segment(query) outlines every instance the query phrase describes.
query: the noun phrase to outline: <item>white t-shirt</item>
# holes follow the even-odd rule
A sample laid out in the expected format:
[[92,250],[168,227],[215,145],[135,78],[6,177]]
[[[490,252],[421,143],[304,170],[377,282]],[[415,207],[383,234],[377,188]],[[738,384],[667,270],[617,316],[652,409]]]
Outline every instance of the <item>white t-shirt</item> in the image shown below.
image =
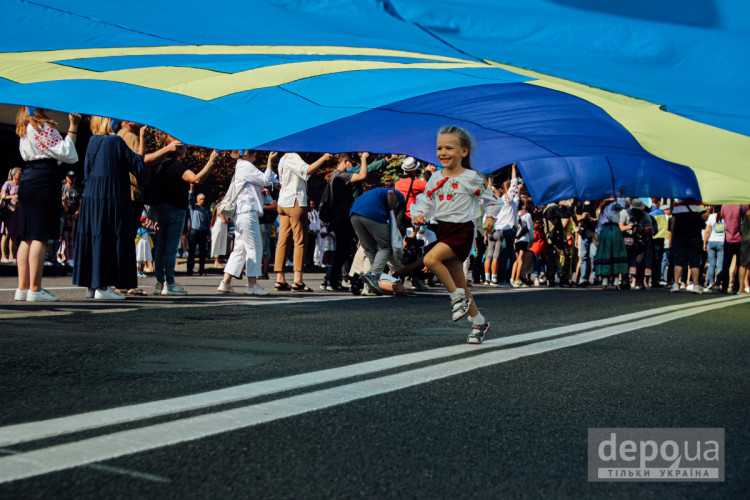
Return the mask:
[[425,192],[419,195],[411,207],[412,218],[416,215],[422,215],[427,220],[434,219],[445,222],[461,223],[475,220],[483,214],[479,203],[483,203],[485,210],[489,216],[495,217],[504,203],[492,191],[484,180],[476,171],[467,169],[460,175],[453,177],[444,176],[444,171],[439,171],[432,175],[426,186]]
[[718,242],[723,243],[725,239],[725,226],[724,221],[717,223],[717,213],[712,213],[714,214],[710,214],[706,224],[712,228],[711,232],[709,236],[708,242]]
[[45,123],[39,131],[35,130],[29,122],[26,130],[26,134],[20,138],[19,145],[20,154],[24,161],[29,161],[45,159],[54,159],[60,162],[72,164],[77,162],[79,158],[73,140],[67,136],[64,139],[57,130]]

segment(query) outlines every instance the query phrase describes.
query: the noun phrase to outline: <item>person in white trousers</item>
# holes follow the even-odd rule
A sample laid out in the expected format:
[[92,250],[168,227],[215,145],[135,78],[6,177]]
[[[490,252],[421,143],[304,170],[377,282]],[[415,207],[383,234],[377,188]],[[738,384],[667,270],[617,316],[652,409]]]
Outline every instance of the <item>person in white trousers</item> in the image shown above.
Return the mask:
[[249,295],[265,296],[270,293],[257,283],[257,277],[261,275],[262,243],[259,217],[263,212],[263,201],[262,188],[272,183],[276,179],[270,167],[266,168],[265,172],[260,171],[253,163],[256,154],[253,150],[234,151],[232,155],[237,161],[234,177],[235,188],[238,193],[236,203],[235,220],[235,233],[234,248],[224,269],[224,277],[217,290],[221,293],[233,293],[235,289],[231,285],[232,278],[240,278],[244,268],[247,279],[247,284],[244,294]]

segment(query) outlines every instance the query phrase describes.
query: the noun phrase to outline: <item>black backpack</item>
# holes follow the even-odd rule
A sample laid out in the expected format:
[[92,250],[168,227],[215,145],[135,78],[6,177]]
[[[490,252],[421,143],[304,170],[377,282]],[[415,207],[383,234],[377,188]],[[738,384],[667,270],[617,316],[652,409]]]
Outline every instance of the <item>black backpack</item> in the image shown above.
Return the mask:
[[324,223],[331,223],[333,217],[334,209],[333,204],[333,200],[332,183],[329,181],[326,186],[321,197],[318,207],[318,212],[320,220]]

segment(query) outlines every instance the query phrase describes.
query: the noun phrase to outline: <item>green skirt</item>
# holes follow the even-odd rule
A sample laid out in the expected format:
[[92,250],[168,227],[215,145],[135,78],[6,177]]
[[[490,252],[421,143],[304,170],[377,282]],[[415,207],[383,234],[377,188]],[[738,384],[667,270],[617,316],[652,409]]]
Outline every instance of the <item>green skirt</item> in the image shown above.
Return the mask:
[[608,224],[604,226],[599,235],[596,255],[594,261],[595,272],[597,276],[604,277],[617,274],[627,274],[629,270],[627,252],[625,246],[623,237],[618,224]]

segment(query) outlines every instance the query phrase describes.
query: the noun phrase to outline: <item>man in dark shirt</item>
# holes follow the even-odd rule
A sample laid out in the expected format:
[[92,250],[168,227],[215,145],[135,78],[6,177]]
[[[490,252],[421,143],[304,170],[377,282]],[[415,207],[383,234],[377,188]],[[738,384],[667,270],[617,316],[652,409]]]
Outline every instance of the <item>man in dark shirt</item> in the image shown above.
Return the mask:
[[695,293],[703,293],[699,281],[702,252],[702,233],[708,214],[700,202],[691,199],[687,199],[676,204],[672,212],[671,228],[672,250],[674,254],[674,281],[670,292],[678,292],[680,288],[679,283],[684,266],[689,264],[691,271],[691,277],[692,283],[685,288]]
[[570,265],[571,257],[570,250],[565,229],[565,225],[573,214],[569,207],[553,202],[546,207],[543,213],[544,228],[546,235],[548,245],[547,256],[547,272],[548,286],[555,287],[555,275],[559,265],[560,273],[560,286],[565,287],[570,286]]
[[320,289],[342,291],[341,274],[343,265],[352,256],[355,246],[355,233],[349,219],[349,212],[354,201],[354,196],[352,186],[363,181],[366,177],[368,172],[367,163],[368,153],[361,153],[361,159],[362,165],[356,173],[347,172],[354,164],[353,156],[347,153],[339,155],[339,160],[336,168],[331,175],[329,182],[331,187],[333,207],[332,218],[329,224],[329,231],[334,233],[336,240],[336,248],[332,262],[321,285]]

